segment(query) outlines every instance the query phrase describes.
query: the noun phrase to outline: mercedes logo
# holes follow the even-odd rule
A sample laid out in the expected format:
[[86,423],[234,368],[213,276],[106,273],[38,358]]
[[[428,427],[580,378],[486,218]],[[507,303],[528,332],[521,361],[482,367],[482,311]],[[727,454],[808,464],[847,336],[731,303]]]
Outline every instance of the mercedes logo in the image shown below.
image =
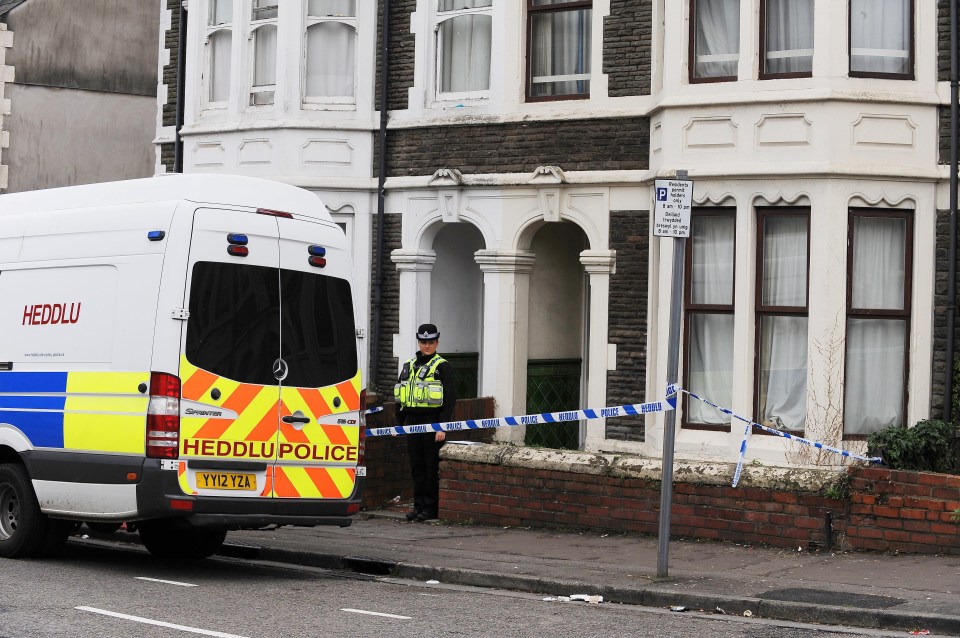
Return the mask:
[[278,358],[273,364],[272,370],[275,377],[278,381],[282,381],[287,377],[288,373],[288,366],[282,358]]

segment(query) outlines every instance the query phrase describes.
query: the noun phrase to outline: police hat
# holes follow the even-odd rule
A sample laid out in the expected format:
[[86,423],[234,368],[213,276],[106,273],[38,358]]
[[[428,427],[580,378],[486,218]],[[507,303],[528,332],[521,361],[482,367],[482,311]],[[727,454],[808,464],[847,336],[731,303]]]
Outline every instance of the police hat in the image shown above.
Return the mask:
[[429,324],[423,324],[418,327],[416,336],[418,340],[433,340],[439,338],[439,331],[436,325],[427,323]]

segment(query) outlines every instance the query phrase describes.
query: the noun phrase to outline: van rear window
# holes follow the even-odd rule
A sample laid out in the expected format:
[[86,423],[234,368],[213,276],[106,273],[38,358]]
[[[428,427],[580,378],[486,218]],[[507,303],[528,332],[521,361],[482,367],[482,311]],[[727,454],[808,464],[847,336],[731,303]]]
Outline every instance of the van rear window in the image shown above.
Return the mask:
[[320,274],[283,270],[260,266],[199,262],[193,268],[185,355],[191,363],[214,374],[245,383],[276,385],[271,366],[281,354],[288,364],[289,372],[283,385],[301,387],[322,387],[352,378],[357,372],[357,361],[352,302],[349,282]]

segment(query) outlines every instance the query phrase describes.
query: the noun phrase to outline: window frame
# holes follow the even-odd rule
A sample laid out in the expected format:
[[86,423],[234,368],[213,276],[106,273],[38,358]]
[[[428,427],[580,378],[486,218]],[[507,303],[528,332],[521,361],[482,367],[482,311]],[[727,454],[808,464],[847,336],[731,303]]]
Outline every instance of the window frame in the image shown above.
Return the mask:
[[[253,16],[257,0],[252,0],[248,3],[244,3],[248,11],[250,29],[247,38],[249,53],[248,58],[249,62],[248,85],[246,107],[254,109],[266,109],[273,108],[276,104],[279,77],[278,68],[281,53],[279,24],[280,16],[280,0],[275,0],[278,12],[276,17],[254,20]],[[274,85],[256,85],[257,48],[256,44],[258,31],[272,26],[276,35],[274,79]],[[267,94],[268,92],[273,94],[269,103],[255,103],[255,96]]]
[[848,17],[847,21],[848,33],[848,75],[852,78],[872,78],[906,80],[916,80],[916,58],[916,5],[915,0],[905,0],[909,5],[909,23],[907,27],[909,31],[909,42],[907,56],[910,69],[908,73],[893,73],[858,71],[852,70],[853,50],[852,14],[853,8],[853,2],[848,2]]
[[[695,77],[696,63],[696,49],[697,19],[697,4],[704,0],[690,0],[689,17],[688,67],[688,83],[695,84],[738,81],[739,77],[738,73],[731,76]],[[737,57],[737,65],[739,68],[740,53],[738,48]],[[738,45],[739,45],[741,38],[738,38]]]
[[[756,207],[757,227],[755,265],[755,316],[753,403],[753,421],[762,424],[760,420],[761,409],[760,402],[761,392],[762,318],[784,316],[809,318],[811,222],[811,208],[802,206],[774,207]],[[766,219],[772,216],[804,216],[806,221],[806,251],[805,306],[763,306],[763,289],[764,231]],[[803,434],[808,416],[805,411],[804,430],[783,429],[792,434]],[[754,429],[754,433],[777,436],[764,430]],[[809,371],[809,349],[806,363]]]
[[[844,323],[845,328],[849,319],[867,319],[900,320],[904,321],[903,389],[900,420],[900,427],[907,427],[906,416],[909,394],[910,333],[911,329],[912,309],[913,244],[915,213],[914,209],[883,209],[860,207],[851,207],[848,212],[846,293],[846,303]],[[905,223],[904,251],[903,309],[882,309],[854,308],[853,303],[855,225],[854,221],[857,217],[903,219]],[[868,434],[849,434],[844,431],[843,440],[854,441],[867,439]],[[846,379],[848,362],[847,351],[848,341],[844,341],[844,379]],[[846,404],[846,396],[844,392],[844,408]]]
[[[208,0],[204,4],[205,12],[204,61],[202,83],[202,104],[204,109],[227,109],[233,85],[232,53],[235,35],[234,28],[236,24],[236,16],[231,14],[231,21],[213,24],[214,16],[214,4],[226,0]],[[213,38],[223,33],[227,34],[230,41],[228,71],[227,96],[224,100],[212,100],[213,83],[215,76],[213,65]]]
[[[432,5],[433,16],[434,78],[434,101],[439,102],[445,102],[466,100],[475,101],[489,99],[493,68],[492,61],[492,53],[493,43],[492,36],[494,28],[493,13],[494,5],[497,0],[492,0],[491,5],[486,7],[467,8],[445,11],[441,11],[437,0],[429,0]],[[465,15],[488,15],[491,20],[491,48],[488,52],[488,58],[490,62],[490,72],[487,89],[476,91],[452,92],[441,92],[441,79],[443,71],[441,33],[440,24]]]
[[[593,6],[593,0],[566,0],[560,4],[540,5],[534,5],[534,0],[526,0],[526,62],[525,85],[525,102],[541,102],[590,99],[590,90],[584,93],[542,96],[532,96],[532,65],[533,31],[533,17],[539,14],[546,14],[587,9],[591,10],[591,22],[590,27],[592,32],[594,25],[592,14]],[[592,90],[592,67],[590,80]],[[591,68],[594,62],[591,55]]]
[[[768,73],[766,70],[767,49],[766,48],[766,15],[767,3],[771,0],[760,0],[759,17],[759,59],[758,80],[804,78],[809,78],[813,76],[812,69],[812,59],[815,52],[816,42],[815,38],[813,44],[814,48],[811,54],[811,71],[779,73]],[[816,8],[813,3],[813,14],[812,18],[815,19]]]
[[[303,27],[300,70],[301,74],[301,105],[307,109],[319,110],[354,109],[357,100],[358,80],[357,66],[360,34],[359,25],[360,3],[365,0],[358,0],[354,5],[354,16],[311,16],[309,10],[309,2],[303,2]],[[316,25],[330,22],[343,24],[353,29],[354,37],[353,82],[353,96],[307,96],[308,59],[308,41],[309,29]]]
[[[729,217],[734,223],[731,297],[729,304],[696,304],[692,302],[693,282],[693,258],[692,235],[686,239],[683,301],[684,305],[684,322],[683,343],[684,361],[682,382],[684,388],[690,388],[689,377],[691,371],[690,360],[691,349],[690,344],[692,316],[699,314],[724,315],[734,316],[737,284],[736,266],[737,235],[736,230],[737,212],[736,207],[694,207],[691,212],[691,227],[694,219],[698,217]],[[727,432],[731,431],[732,424],[714,423],[697,423],[688,421],[690,397],[684,393],[682,401],[681,429]]]

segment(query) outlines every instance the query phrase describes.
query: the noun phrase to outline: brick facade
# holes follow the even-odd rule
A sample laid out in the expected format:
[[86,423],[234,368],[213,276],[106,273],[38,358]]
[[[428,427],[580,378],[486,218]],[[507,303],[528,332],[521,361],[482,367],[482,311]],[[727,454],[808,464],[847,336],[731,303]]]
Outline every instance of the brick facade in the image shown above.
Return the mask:
[[547,165],[559,166],[566,171],[645,170],[649,167],[649,119],[644,117],[443,126],[391,130],[388,136],[387,176],[432,175],[438,168],[455,168],[466,174],[513,173],[532,173],[538,166]]
[[[389,110],[400,110],[408,108],[408,89],[413,86],[415,74],[415,36],[411,32],[411,15],[416,9],[416,0],[391,0],[389,43],[390,53],[389,84],[387,101]],[[378,2],[377,52],[375,109],[380,111],[380,95],[382,59],[382,12],[383,2]]]
[[[162,84],[166,86],[166,100],[162,105],[162,112],[161,127],[175,127],[177,116],[177,96],[180,90],[178,82],[180,19],[180,0],[166,0],[166,7],[171,17],[170,28],[164,34],[164,49],[169,55],[168,62],[162,68]],[[173,172],[174,168],[175,149],[173,143],[166,143],[161,145],[161,163],[165,168],[167,172]]]
[[[383,396],[392,396],[392,390],[399,367],[398,359],[392,356],[393,335],[399,333],[399,318],[400,300],[399,273],[390,260],[391,251],[402,246],[402,217],[398,214],[385,214],[383,256],[384,262],[382,270],[383,277],[381,293],[379,351],[369,355],[377,358],[377,379],[369,379],[368,388]],[[375,268],[377,237],[379,230],[379,218],[373,215],[372,222],[371,243],[372,265]],[[375,308],[371,296],[371,309]]]
[[604,18],[603,64],[602,69],[608,76],[608,96],[613,97],[647,95],[651,94],[652,0],[610,0],[610,14]]
[[[619,405],[643,402],[645,398],[647,294],[649,251],[649,211],[610,211],[610,248],[617,252],[616,272],[610,276],[609,315],[609,342],[616,345],[616,370],[607,373],[607,405]],[[644,441],[644,417],[626,417],[606,421],[606,438],[633,441]]]
[[[797,548],[836,547],[846,549],[952,554],[960,555],[960,522],[953,520],[955,510],[960,510],[960,476],[866,468],[849,469],[849,498],[793,489],[675,482],[671,512],[672,536]],[[455,522],[468,521],[499,526],[570,527],[607,531],[657,534],[659,519],[660,481],[598,474],[593,470],[581,472],[460,461],[447,458],[441,462],[441,517]]]

